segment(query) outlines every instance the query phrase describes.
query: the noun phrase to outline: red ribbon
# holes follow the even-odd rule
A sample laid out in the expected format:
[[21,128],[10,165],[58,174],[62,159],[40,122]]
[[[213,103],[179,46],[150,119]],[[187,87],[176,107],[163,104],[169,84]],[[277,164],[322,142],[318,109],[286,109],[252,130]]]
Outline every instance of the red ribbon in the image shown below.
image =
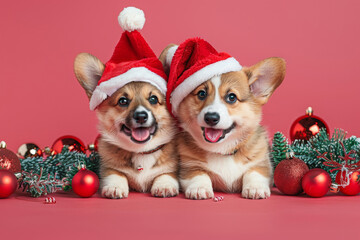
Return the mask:
[[326,152],[320,154],[320,152],[316,150],[316,151],[321,155],[316,158],[321,158],[327,161],[323,163],[326,166],[334,168],[335,169],[331,169],[330,172],[341,170],[344,168],[348,169],[350,172],[354,172],[360,169],[360,160],[355,163],[350,164],[349,161],[353,161],[357,159],[354,158],[349,156],[352,154],[357,152],[354,150],[349,151],[349,153],[346,153],[346,150],[344,145],[343,142],[340,141],[340,143],[343,149],[344,153],[345,156],[339,156],[340,159],[344,160],[344,163],[342,164],[333,160],[333,155],[334,154],[330,153],[330,159],[325,156],[328,153]]

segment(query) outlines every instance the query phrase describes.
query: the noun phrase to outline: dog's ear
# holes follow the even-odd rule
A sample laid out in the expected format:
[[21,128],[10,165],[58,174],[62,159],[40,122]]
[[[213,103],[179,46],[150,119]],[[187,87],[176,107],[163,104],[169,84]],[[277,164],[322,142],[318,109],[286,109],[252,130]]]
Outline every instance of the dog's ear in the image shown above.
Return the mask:
[[282,82],[285,76],[286,68],[286,63],[284,59],[274,57],[263,60],[256,64],[250,67],[244,68],[244,70],[248,78],[250,89],[254,96],[258,99],[261,104],[265,104],[269,98],[275,90]]
[[89,98],[90,99],[95,88],[103,73],[105,67],[104,65],[99,59],[92,55],[87,53],[79,53],[75,59],[74,64],[74,71],[77,79],[80,84],[84,89],[86,93]]
[[178,45],[173,44],[169,44],[161,53],[159,57],[159,59],[163,65],[164,69],[165,72],[167,76],[169,75],[171,63],[173,57],[178,47]]

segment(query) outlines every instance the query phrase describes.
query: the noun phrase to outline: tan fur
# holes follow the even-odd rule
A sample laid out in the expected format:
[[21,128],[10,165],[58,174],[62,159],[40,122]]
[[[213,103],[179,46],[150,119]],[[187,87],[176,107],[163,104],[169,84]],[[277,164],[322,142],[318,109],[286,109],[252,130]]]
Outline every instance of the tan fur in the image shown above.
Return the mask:
[[169,74],[170,66],[169,67],[166,63],[166,59],[168,51],[171,47],[176,46],[175,44],[169,44],[161,53],[159,57],[160,62],[163,64],[165,73],[168,75]]
[[89,98],[91,97],[93,90],[96,86],[98,81],[101,77],[101,75],[105,68],[105,65],[98,59],[94,56],[90,54],[86,53],[81,53],[79,54],[78,54],[74,62],[74,71],[77,79],[80,84],[84,89],[86,93]]
[[[179,106],[178,115],[179,122],[184,129],[177,141],[180,158],[180,178],[183,189],[187,197],[195,195],[191,193],[186,194],[190,179],[205,174],[209,176],[214,190],[228,192],[241,192],[245,186],[247,192],[243,191],[243,196],[249,198],[267,198],[269,194],[262,192],[261,186],[254,190],[252,186],[257,185],[256,178],[253,185],[248,183],[252,173],[258,173],[271,183],[272,169],[269,157],[269,146],[266,132],[260,124],[262,113],[261,109],[273,92],[282,82],[285,74],[285,61],[279,58],[271,58],[262,61],[255,65],[237,72],[232,72],[221,75],[221,84],[218,91],[223,103],[226,107],[229,114],[238,125],[230,132],[228,139],[222,139],[223,143],[207,143],[200,135],[200,127],[197,122],[198,116],[203,109],[214,101],[215,90],[213,84],[210,80],[202,84],[184,99]],[[230,177],[215,172],[216,168],[209,166],[213,163],[221,168],[222,161],[226,161],[240,168],[234,173],[239,175],[230,185],[226,180]],[[227,104],[224,100],[228,92],[234,93],[239,100],[232,104]],[[205,88],[209,96],[204,100],[199,100],[196,93]],[[192,198],[200,199],[207,198],[211,194],[203,195],[199,194]],[[215,149],[218,144],[223,144],[219,154]],[[232,173],[231,169],[220,169],[224,172]],[[238,151],[233,155],[228,155],[223,153],[232,153]],[[246,176],[247,183],[242,182]],[[200,186],[197,191],[202,191]],[[270,186],[263,186],[264,189]]]
[[[175,148],[175,144],[172,139],[177,131],[171,116],[166,109],[165,98],[157,88],[150,84],[145,82],[130,82],[118,90],[99,105],[95,111],[99,120],[99,129],[101,136],[98,146],[99,153],[101,157],[100,168],[101,186],[103,196],[111,198],[123,198],[128,196],[129,188],[141,192],[148,192],[151,190],[152,195],[162,197],[169,197],[177,195],[179,190],[176,176],[178,169],[178,157]],[[157,130],[148,142],[139,144],[134,142],[121,131],[121,126],[124,125],[131,127],[134,112],[139,105],[151,112],[157,124]],[[82,54],[77,56],[74,65],[75,75],[90,99],[94,89],[104,70],[104,65],[95,57],[89,54]],[[131,100],[129,105],[125,107],[118,104],[120,97],[125,97]],[[158,99],[158,104],[150,104],[148,98],[154,94]],[[144,170],[140,171],[136,161],[145,163]],[[142,152],[150,151],[164,145],[161,149],[151,153],[142,154]],[[160,179],[155,187],[155,179]],[[168,179],[163,177],[168,175]]]

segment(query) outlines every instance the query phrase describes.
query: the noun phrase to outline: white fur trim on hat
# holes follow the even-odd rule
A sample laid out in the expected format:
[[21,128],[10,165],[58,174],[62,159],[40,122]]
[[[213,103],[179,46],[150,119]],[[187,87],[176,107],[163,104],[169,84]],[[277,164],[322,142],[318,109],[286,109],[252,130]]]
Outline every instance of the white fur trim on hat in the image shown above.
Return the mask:
[[231,57],[224,60],[216,62],[206,66],[194,73],[183,81],[180,85],[175,88],[171,95],[170,101],[172,105],[172,111],[175,116],[177,115],[177,109],[181,101],[189,94],[200,85],[215,76],[226,73],[235,71],[239,71],[243,68],[236,59]]
[[143,27],[145,23],[145,17],[144,12],[140,9],[133,7],[128,7],[123,9],[120,13],[118,17],[118,21],[122,29],[129,32],[136,30],[141,30]]
[[166,95],[166,90],[167,82],[160,76],[144,67],[137,67],[133,68],[122,74],[112,78],[104,82],[100,83],[95,89],[91,97],[90,102],[90,110],[93,110],[107,98],[117,91],[118,89],[131,82],[146,82],[151,84],[156,87],[160,90],[162,94]]

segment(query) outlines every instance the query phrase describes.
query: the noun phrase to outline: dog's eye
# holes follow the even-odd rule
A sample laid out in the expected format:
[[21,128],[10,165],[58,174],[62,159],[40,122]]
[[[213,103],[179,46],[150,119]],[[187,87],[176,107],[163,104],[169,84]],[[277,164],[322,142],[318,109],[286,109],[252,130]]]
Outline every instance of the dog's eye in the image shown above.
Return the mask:
[[151,103],[149,104],[153,104],[153,105],[158,103],[158,99],[157,96],[154,95],[150,96],[151,97],[147,100]]
[[197,94],[197,95],[200,100],[204,100],[207,96],[207,92],[204,90],[200,90]]
[[225,99],[227,103],[232,104],[236,102],[237,100],[237,98],[235,94],[233,93],[229,93],[226,97]]
[[125,97],[121,97],[118,101],[118,104],[123,107],[125,107],[129,105],[130,101],[129,99]]

